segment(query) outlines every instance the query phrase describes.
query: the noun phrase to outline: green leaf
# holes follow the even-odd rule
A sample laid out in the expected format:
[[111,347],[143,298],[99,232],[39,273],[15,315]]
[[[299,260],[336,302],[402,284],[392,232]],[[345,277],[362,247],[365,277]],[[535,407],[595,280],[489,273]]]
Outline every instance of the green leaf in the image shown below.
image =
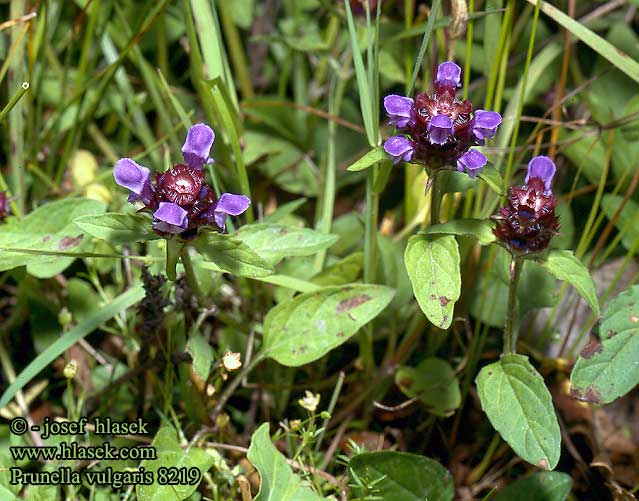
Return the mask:
[[244,226],[232,235],[233,238],[246,244],[270,264],[274,265],[284,258],[290,256],[306,256],[314,254],[333,245],[338,239],[338,235],[325,234],[311,229],[273,223],[257,223]]
[[459,406],[461,402],[459,383],[451,366],[444,360],[434,357],[430,357],[425,359],[414,368],[405,366],[399,368],[395,375],[395,382],[403,393],[411,398],[418,398],[428,409],[432,414],[443,417],[451,415]]
[[0,400],[0,408],[4,408],[14,395],[27,384],[48,365],[81,339],[95,330],[102,324],[139,301],[144,297],[144,291],[140,285],[131,288],[102,307],[85,320],[67,332],[33,360],[29,364],[17,377],[13,383],[5,390]]
[[639,285],[634,285],[610,302],[599,327],[600,339],[594,335],[579,356],[571,374],[571,395],[581,400],[596,403],[609,403],[631,391],[639,382],[639,310]]
[[152,229],[151,220],[146,214],[107,213],[98,215],[82,216],[74,220],[74,223],[86,233],[94,237],[116,244],[122,244],[140,241],[154,240],[160,238]]
[[252,278],[270,275],[275,272],[273,267],[251,249],[247,244],[228,235],[215,232],[207,232],[202,234],[191,243],[202,256],[206,260],[212,262],[224,271],[239,276],[244,276]]
[[138,484],[135,489],[139,501],[183,500],[189,497],[197,489],[199,482],[192,485],[179,483],[175,485],[162,485],[158,482],[159,468],[196,468],[200,470],[200,478],[214,465],[214,458],[198,447],[181,447],[178,438],[177,432],[170,424],[164,424],[159,429],[152,443],[152,447],[157,451],[157,459],[141,461],[140,467],[152,472],[154,477],[154,483],[149,485]]
[[383,146],[379,146],[372,149],[368,152],[362,157],[354,163],[347,168],[348,171],[354,172],[361,171],[367,169],[380,162],[388,158],[388,154],[384,151]]
[[254,501],[318,501],[322,499],[303,482],[299,476],[293,473],[284,456],[274,446],[269,435],[269,423],[264,423],[253,433],[247,457],[250,462],[259,472],[261,481],[260,489]]
[[540,471],[542,472],[536,472],[526,478],[517,480],[498,492],[492,501],[511,501],[516,499],[518,501],[566,501],[572,487],[572,479],[568,474],[560,472]]
[[264,348],[269,356],[285,366],[299,366],[317,360],[329,351],[345,342],[363,326],[378,315],[390,302],[394,294],[392,289],[380,285],[352,284],[347,286],[326,287],[314,292],[304,293],[282,303],[269,311],[264,322]]
[[196,331],[190,335],[185,348],[186,352],[190,353],[193,359],[193,368],[202,380],[206,381],[209,375],[213,358],[213,349],[205,337],[201,333]]
[[550,470],[555,468],[559,460],[561,448],[561,436],[551,397],[542,377],[523,355],[513,354],[505,354],[499,361],[483,367],[476,379],[477,389],[482,407],[494,427],[520,458],[543,469]]
[[364,484],[372,486],[373,493],[385,501],[452,501],[454,494],[453,478],[449,471],[436,461],[426,457],[414,454],[391,451],[367,452],[355,455],[349,462],[349,473],[352,478],[359,478]]
[[600,308],[594,283],[589,271],[575,255],[570,250],[551,250],[545,259],[539,263],[554,276],[560,280],[566,281],[572,285],[588,304],[596,315],[600,316]]
[[[82,250],[86,244],[82,230],[74,224],[74,220],[81,215],[97,215],[105,211],[104,204],[94,200],[79,198],[72,198],[47,203],[37,208],[19,221],[13,219],[0,227],[0,271],[26,265],[28,273],[39,278],[48,278],[60,273],[70,265],[75,258],[63,254]],[[52,255],[42,255],[48,251]],[[55,255],[56,251],[62,254]]]
[[[541,10],[552,19],[611,63],[635,81],[639,83],[639,63],[619,49],[580,23],[549,3],[545,1],[541,3]],[[527,1],[535,6],[536,0],[529,0]]]
[[478,176],[478,177],[488,185],[491,190],[500,195],[503,193],[503,179],[499,171],[491,164],[487,164]]
[[490,220],[474,219],[459,219],[444,223],[431,226],[420,232],[420,234],[433,235],[441,234],[452,235],[471,236],[478,240],[481,245],[486,245],[496,241],[496,238],[493,232],[494,225]]
[[407,271],[413,287],[413,291],[420,307],[428,319],[435,325],[441,329],[447,329],[452,323],[455,302],[459,299],[461,292],[460,257],[457,243],[454,236],[442,236],[434,238],[430,238],[423,235],[414,235],[409,240],[405,254],[405,262]]

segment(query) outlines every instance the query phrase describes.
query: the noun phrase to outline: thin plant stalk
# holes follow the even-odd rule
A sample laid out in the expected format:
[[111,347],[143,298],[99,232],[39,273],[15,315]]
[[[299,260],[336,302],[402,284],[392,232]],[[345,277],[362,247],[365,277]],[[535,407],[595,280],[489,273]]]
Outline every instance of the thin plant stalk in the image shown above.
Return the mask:
[[506,322],[504,334],[504,346],[503,353],[516,353],[517,333],[514,328],[517,305],[517,288],[523,263],[523,259],[513,255],[510,266],[510,278]]

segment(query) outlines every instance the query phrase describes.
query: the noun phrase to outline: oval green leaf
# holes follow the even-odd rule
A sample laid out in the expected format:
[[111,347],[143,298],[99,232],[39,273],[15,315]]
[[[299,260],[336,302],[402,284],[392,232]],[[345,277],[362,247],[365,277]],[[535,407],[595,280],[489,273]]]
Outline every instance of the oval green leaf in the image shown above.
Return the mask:
[[349,463],[349,472],[351,477],[371,486],[374,494],[385,501],[452,501],[454,494],[453,478],[449,471],[436,461],[426,457],[414,454],[391,451],[361,453],[353,457]]
[[269,357],[284,365],[294,367],[315,361],[334,348],[344,343],[364,325],[374,318],[389,304],[393,297],[394,290],[384,286],[363,284],[352,284],[344,286],[326,287],[314,292],[303,293],[278,305],[269,311],[264,322],[264,347]]
[[239,276],[244,276],[252,278],[271,275],[274,271],[273,267],[247,245],[243,242],[235,239],[228,235],[214,232],[207,232],[202,234],[191,243],[197,251],[201,254],[205,261],[209,261],[213,263],[223,271]]
[[375,147],[358,160],[347,168],[348,171],[355,172],[365,170],[382,161],[389,158],[388,154],[384,150],[382,146]]
[[599,328],[601,339],[594,337],[582,352],[571,373],[571,395],[581,400],[596,403],[609,403],[633,389],[639,382],[639,311],[639,285],[634,285],[611,301]]
[[422,235],[414,235],[409,240],[405,254],[405,262],[407,271],[413,287],[413,291],[420,307],[428,319],[435,325],[441,329],[447,329],[452,323],[455,302],[459,299],[461,292],[460,257],[457,243],[454,236],[442,236],[433,238]]
[[511,501],[516,499],[518,501],[565,501],[570,493],[572,486],[572,479],[568,474],[554,471],[544,471],[540,472],[536,472],[526,478],[520,479],[513,482],[498,492],[492,501]]
[[253,433],[250,446],[247,455],[249,461],[259,472],[261,481],[260,489],[254,501],[321,501],[321,497],[304,484],[299,476],[293,473],[284,456],[274,447],[269,434],[269,423],[264,423]]
[[244,226],[231,236],[245,243],[266,261],[274,265],[286,256],[306,256],[314,254],[333,245],[339,239],[337,235],[323,233],[307,228],[303,228],[287,225],[271,223],[257,223]]
[[416,398],[424,404],[432,414],[442,417],[451,416],[461,403],[461,395],[458,381],[454,371],[448,362],[435,357],[428,357],[415,367],[404,366],[399,368],[395,375],[395,382],[403,393],[410,398]]
[[485,366],[476,378],[477,389],[482,407],[494,427],[520,458],[543,469],[550,470],[554,469],[559,461],[561,446],[560,430],[550,394],[544,383],[543,378],[529,362],[526,356],[515,354],[505,354],[500,361]]
[[136,486],[137,500],[145,501],[184,500],[191,496],[198,486],[199,482],[193,485],[181,484],[165,485],[159,482],[159,476],[158,469],[163,468],[198,468],[200,472],[200,478],[214,465],[214,458],[201,448],[197,447],[182,447],[179,442],[177,432],[170,424],[164,424],[159,429],[151,445],[157,452],[157,459],[142,461],[139,466],[153,473],[154,482],[148,485],[140,484]]
[[588,304],[597,317],[600,315],[600,308],[597,296],[597,292],[593,280],[587,267],[574,255],[572,251],[555,249],[550,251],[545,259],[540,262],[552,275],[561,280],[566,281],[572,285]]
[[115,244],[121,244],[140,241],[154,240],[160,238],[152,229],[151,224],[151,220],[148,215],[138,213],[134,214],[122,213],[106,213],[98,215],[90,215],[82,216],[74,220],[74,223],[86,233],[96,238],[108,241]]

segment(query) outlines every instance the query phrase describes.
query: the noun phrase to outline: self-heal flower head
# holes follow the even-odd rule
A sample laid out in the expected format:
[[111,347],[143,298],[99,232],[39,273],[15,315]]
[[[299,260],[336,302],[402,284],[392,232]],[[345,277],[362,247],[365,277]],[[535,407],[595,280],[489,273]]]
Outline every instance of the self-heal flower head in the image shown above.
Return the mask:
[[149,169],[128,158],[121,159],[115,164],[114,175],[116,182],[130,191],[129,202],[141,202],[144,206],[142,210],[151,213],[153,217],[152,226],[155,232],[163,236],[179,235],[182,240],[188,240],[195,237],[202,226],[214,226],[223,231],[225,227],[225,219],[227,215],[237,216],[246,211],[250,204],[250,200],[247,196],[224,193],[217,199],[212,189],[206,184],[202,166],[213,161],[209,155],[215,136],[213,130],[205,124],[197,124],[189,129],[186,140],[182,148],[184,164],[178,164],[163,173],[157,173],[153,184]]
[[502,119],[498,112],[479,110],[474,111],[471,101],[458,99],[455,92],[461,85],[461,68],[451,60],[440,64],[432,86],[432,93],[418,93],[414,100],[409,97],[390,95],[384,99],[384,106],[390,119],[390,124],[395,126],[402,135],[390,138],[383,147],[396,163],[402,160],[422,164],[432,169],[447,168],[461,170],[474,177],[480,167],[478,163],[482,157],[475,153],[465,156],[472,146],[485,144],[486,139],[493,138]]
[[554,211],[556,204],[556,200],[550,189],[550,183],[556,169],[553,162],[548,157],[535,157],[529,164],[529,169],[524,186],[510,187],[508,201],[493,218],[496,222],[495,234],[512,253],[540,252],[547,248],[552,237],[558,233],[559,221]]
[[389,155],[393,157],[394,163],[396,164],[401,160],[407,162],[412,159],[414,147],[411,141],[402,136],[394,136],[385,141],[384,145],[384,149]]
[[414,111],[414,100],[408,97],[396,95],[389,95],[384,98],[384,107],[390,119],[389,124],[401,129],[413,124],[415,120]]
[[539,178],[544,184],[544,194],[549,195],[552,193],[551,184],[553,178],[556,171],[556,167],[553,161],[549,157],[543,156],[538,156],[529,161],[527,174],[525,180],[525,184],[528,184],[530,179],[535,178]]

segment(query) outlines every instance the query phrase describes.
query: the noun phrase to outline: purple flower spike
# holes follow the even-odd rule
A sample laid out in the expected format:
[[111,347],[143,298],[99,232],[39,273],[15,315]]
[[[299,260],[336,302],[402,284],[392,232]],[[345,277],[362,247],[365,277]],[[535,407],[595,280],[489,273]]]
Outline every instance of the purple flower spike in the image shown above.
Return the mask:
[[414,102],[412,98],[396,95],[389,95],[384,98],[384,106],[390,118],[389,125],[393,125],[400,129],[404,128],[408,125],[412,125],[415,121],[413,108]]
[[384,142],[384,150],[393,157],[394,163],[396,164],[401,160],[407,162],[411,160],[413,155],[413,145],[411,141],[402,136],[393,136]]
[[471,149],[463,155],[457,160],[457,170],[461,172],[466,172],[471,178],[475,178],[480,173],[487,162],[487,158],[482,153],[475,149]]
[[453,121],[447,115],[439,114],[430,121],[427,128],[431,142],[435,144],[442,145],[448,141],[449,136],[454,133]]
[[483,145],[486,139],[492,138],[495,134],[498,127],[501,124],[502,118],[499,113],[492,111],[487,111],[479,109],[475,111],[473,130],[473,134],[477,139],[479,144]]
[[212,208],[207,215],[209,219],[212,217],[219,228],[223,230],[225,229],[225,219],[227,215],[238,216],[247,210],[251,202],[249,198],[243,195],[239,195],[228,193],[223,193]]
[[153,226],[155,230],[175,234],[183,232],[188,226],[188,212],[177,204],[169,202],[160,202],[159,207],[154,213],[153,215],[155,219]]
[[531,178],[538,178],[543,181],[545,189],[544,194],[548,195],[552,194],[551,183],[554,175],[556,171],[556,167],[553,161],[548,156],[536,156],[529,162],[527,175],[525,179],[526,186]]
[[130,203],[139,199],[147,205],[153,196],[153,189],[150,180],[150,172],[148,168],[141,166],[129,158],[122,158],[116,164],[114,170],[114,177],[117,184],[126,188],[132,192],[129,198]]
[[215,135],[212,129],[206,124],[201,123],[192,126],[188,131],[186,140],[182,148],[184,159],[188,166],[194,169],[201,169],[203,164],[207,164],[213,161],[208,155],[215,139]]
[[442,87],[451,87],[454,89],[461,87],[461,68],[455,63],[451,61],[447,61],[440,64],[438,68],[437,77],[435,83]]

